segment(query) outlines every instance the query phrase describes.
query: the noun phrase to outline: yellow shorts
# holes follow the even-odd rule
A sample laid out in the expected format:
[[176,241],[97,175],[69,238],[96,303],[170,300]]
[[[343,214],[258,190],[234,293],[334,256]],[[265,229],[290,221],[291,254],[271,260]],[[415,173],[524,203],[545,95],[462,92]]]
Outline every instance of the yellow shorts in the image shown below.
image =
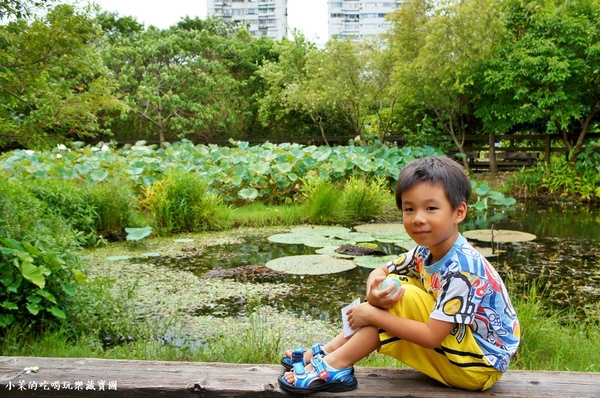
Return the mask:
[[[488,363],[474,337],[470,328],[466,325],[458,325],[443,341],[440,346],[434,349],[425,348],[413,343],[408,342],[381,330],[379,335],[381,344],[380,353],[394,357],[409,366],[431,377],[448,386],[471,390],[487,390],[504,374]],[[399,304],[396,305],[388,311],[400,317],[416,320],[426,323],[434,306],[434,297],[426,292],[420,282],[412,278],[400,276],[405,293]]]

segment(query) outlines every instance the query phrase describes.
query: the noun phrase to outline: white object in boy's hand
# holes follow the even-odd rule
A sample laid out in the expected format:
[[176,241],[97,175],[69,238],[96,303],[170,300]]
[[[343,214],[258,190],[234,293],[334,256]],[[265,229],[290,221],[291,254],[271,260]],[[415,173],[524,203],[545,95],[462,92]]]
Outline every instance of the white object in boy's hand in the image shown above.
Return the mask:
[[354,329],[351,328],[348,321],[348,317],[347,314],[348,310],[354,307],[359,305],[361,301],[358,297],[356,300],[346,306],[341,310],[343,323],[343,327],[344,337],[348,337],[354,334],[360,328]]
[[397,278],[388,276],[381,282],[379,288],[380,290],[384,290],[388,288],[389,286],[394,285],[395,285],[394,289],[388,294],[388,297],[392,295],[398,290],[401,285],[400,281]]

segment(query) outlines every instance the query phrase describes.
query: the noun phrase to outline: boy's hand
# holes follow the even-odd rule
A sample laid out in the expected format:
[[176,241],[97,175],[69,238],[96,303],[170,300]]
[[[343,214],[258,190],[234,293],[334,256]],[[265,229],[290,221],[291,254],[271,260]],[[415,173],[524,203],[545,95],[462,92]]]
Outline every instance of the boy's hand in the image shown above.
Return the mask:
[[373,278],[368,288],[367,299],[368,303],[376,307],[383,309],[388,309],[392,307],[401,299],[404,294],[405,289],[401,287],[393,294],[389,295],[394,289],[394,285],[391,285],[384,290],[380,290],[379,286],[386,276],[378,276]]

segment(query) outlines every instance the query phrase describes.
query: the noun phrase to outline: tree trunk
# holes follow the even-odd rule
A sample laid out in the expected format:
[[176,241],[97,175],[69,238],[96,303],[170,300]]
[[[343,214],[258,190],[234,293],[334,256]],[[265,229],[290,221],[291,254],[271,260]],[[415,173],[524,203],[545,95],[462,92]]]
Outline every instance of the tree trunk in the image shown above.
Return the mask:
[[495,148],[495,134],[496,133],[492,132],[489,135],[489,167],[490,173],[495,174],[497,174],[499,170],[498,167],[496,159]]
[[330,146],[325,134],[322,122],[322,118],[317,116],[316,118],[313,114],[310,114],[310,116],[314,123],[317,124],[320,130],[324,143],[328,146]]

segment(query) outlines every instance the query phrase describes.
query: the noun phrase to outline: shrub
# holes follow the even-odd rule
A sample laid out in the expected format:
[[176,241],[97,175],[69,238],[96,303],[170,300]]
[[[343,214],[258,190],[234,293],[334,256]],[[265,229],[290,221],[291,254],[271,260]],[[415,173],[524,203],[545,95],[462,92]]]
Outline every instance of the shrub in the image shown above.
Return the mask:
[[209,191],[207,182],[195,173],[190,173],[177,169],[169,169],[162,180],[156,182],[145,190],[145,196],[141,203],[149,213],[155,229],[159,235],[166,235],[174,233],[208,231],[222,230],[231,226],[231,210],[223,204],[220,198]]
[[143,226],[147,224],[140,209],[139,203],[136,199],[134,190],[131,182],[120,179],[115,179],[88,186],[86,191],[87,201],[95,210],[95,216],[93,219],[93,226],[96,233],[111,240],[121,240],[124,236],[124,228]]
[[14,323],[32,324],[43,322],[47,313],[59,319],[66,319],[64,303],[69,295],[74,294],[74,284],[85,280],[86,276],[81,270],[81,263],[74,251],[77,247],[78,237],[64,220],[51,212],[47,211],[47,206],[25,188],[7,181],[0,183],[0,328],[4,328]]
[[342,196],[345,212],[345,218],[354,221],[360,221],[376,219],[383,215],[388,204],[389,200],[392,195],[384,178],[378,177],[370,181],[363,177],[351,177],[344,185]]
[[95,226],[98,215],[96,207],[88,201],[84,187],[70,180],[40,179],[36,185],[30,188],[33,193],[37,198],[45,203],[47,208],[50,213],[67,221],[75,230],[79,232],[81,243],[87,246],[92,246],[98,243],[98,238]]
[[319,177],[310,179],[308,178],[303,179],[303,191],[306,198],[303,207],[305,210],[306,223],[324,224],[336,222],[342,222],[346,220],[345,210],[343,204],[343,199],[339,187],[322,178]]

